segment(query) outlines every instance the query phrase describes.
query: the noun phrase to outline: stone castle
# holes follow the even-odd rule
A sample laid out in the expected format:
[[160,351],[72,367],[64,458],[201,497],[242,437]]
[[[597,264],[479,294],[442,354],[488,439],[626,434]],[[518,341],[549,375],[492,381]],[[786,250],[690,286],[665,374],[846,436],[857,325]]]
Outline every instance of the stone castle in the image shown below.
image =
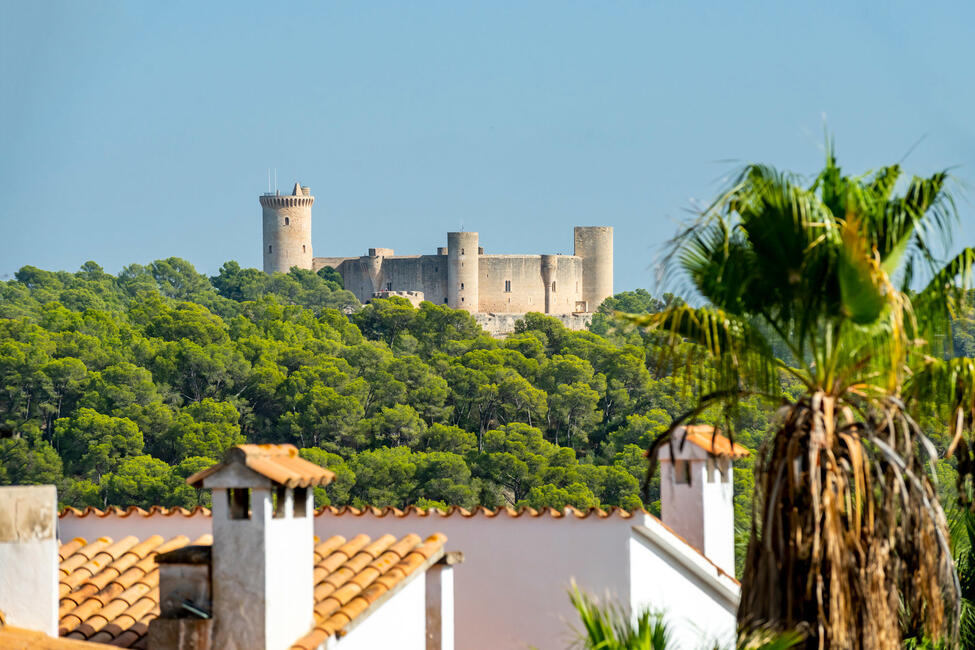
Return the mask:
[[[260,196],[263,213],[263,265],[265,272],[287,272],[293,267],[316,270],[329,266],[341,274],[346,287],[364,303],[375,297],[401,295],[415,304],[425,300],[478,314],[500,315],[538,312],[559,316],[570,328],[584,326],[584,315],[593,313],[605,299],[613,294],[613,228],[606,226],[574,227],[574,255],[485,255],[476,232],[448,232],[446,246],[429,255],[396,255],[390,248],[370,248],[366,255],[355,257],[313,257],[311,238],[311,210],[314,200],[309,188],[296,183],[291,195],[267,194]],[[508,325],[500,324],[495,328],[508,329]],[[514,319],[500,318],[505,323]]]

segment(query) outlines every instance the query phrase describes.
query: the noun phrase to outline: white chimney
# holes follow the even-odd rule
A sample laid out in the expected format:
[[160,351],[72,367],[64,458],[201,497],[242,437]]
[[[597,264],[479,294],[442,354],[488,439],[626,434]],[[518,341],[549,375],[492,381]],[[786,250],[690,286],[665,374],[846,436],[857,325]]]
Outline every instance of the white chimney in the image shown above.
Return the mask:
[[311,486],[328,484],[334,474],[301,458],[293,445],[240,445],[229,450],[223,462],[186,479],[190,485],[212,489],[212,544],[213,647],[223,650],[285,650],[311,630],[314,622],[314,538],[313,525],[314,507]]
[[57,532],[57,493],[54,485],[0,487],[0,611],[9,625],[43,632],[55,638],[58,634],[58,594],[59,566]]
[[[720,434],[714,435],[714,428],[706,425],[688,425],[673,432],[672,445],[663,445],[658,452],[661,481],[661,513],[663,522],[729,575],[735,576],[735,552],[732,460],[747,455],[749,451]],[[671,447],[675,455],[671,459]]]

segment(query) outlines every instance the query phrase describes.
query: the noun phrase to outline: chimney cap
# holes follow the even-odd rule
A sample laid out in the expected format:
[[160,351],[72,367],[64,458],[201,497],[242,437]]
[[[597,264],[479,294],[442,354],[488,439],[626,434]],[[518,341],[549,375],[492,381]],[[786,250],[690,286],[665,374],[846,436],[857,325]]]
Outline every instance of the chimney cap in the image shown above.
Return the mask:
[[720,433],[720,430],[710,425],[699,424],[695,425],[687,425],[676,430],[673,438],[681,451],[686,443],[690,443],[710,454],[716,456],[725,456],[737,459],[750,455],[749,450],[741,445],[734,443],[728,438]]
[[297,448],[289,444],[245,444],[232,447],[227,452],[223,461],[191,476],[185,481],[192,486],[198,488],[204,487],[204,480],[234,465],[241,465],[277,484],[289,487],[305,487],[326,485],[334,479],[334,473],[300,457]]

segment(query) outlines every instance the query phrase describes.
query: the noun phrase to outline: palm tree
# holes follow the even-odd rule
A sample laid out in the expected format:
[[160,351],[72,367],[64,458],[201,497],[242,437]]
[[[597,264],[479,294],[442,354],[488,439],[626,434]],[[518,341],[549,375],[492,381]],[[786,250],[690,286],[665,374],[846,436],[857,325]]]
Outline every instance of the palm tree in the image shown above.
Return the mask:
[[[670,628],[663,613],[644,608],[631,615],[613,602],[602,604],[573,584],[570,593],[570,600],[580,617],[583,627],[579,635],[578,646],[587,650],[666,650],[673,647]],[[736,650],[788,650],[796,646],[802,639],[796,632],[776,634],[763,629],[737,639],[735,646]],[[703,642],[701,647],[710,650],[720,650],[720,646],[712,646]]]
[[949,511],[948,517],[952,551],[961,589],[961,610],[959,642],[961,647],[970,648],[975,647],[975,514],[971,509],[955,507]]
[[[756,458],[753,512],[738,616],[740,629],[801,630],[809,647],[888,648],[899,646],[903,630],[917,630],[933,639],[952,639],[957,634],[959,585],[950,554],[946,520],[928,471],[937,453],[911,415],[921,408],[944,407],[952,416],[955,438],[951,449],[970,459],[962,431],[971,421],[975,364],[970,360],[946,359],[951,313],[963,293],[957,280],[968,276],[975,254],[968,248],[943,267],[934,251],[947,248],[956,213],[943,173],[905,181],[897,164],[860,177],[845,177],[829,150],[825,167],[809,185],[796,176],[757,164],[746,167],[730,188],[677,237],[666,264],[675,265],[706,305],[676,304],[659,313],[629,318],[662,334],[668,361],[685,368],[700,396],[695,408],[676,420],[649,451],[651,460],[679,426],[718,406],[730,432],[737,400],[747,395],[762,395],[781,402],[775,430]],[[780,389],[785,374],[804,387],[799,398],[784,398]],[[776,358],[772,348],[789,350],[786,360]],[[927,279],[923,291],[910,291]]]
[[583,592],[573,583],[569,598],[579,615],[584,629],[580,635],[579,645],[587,650],[666,650],[670,645],[670,630],[662,615],[645,609],[631,617],[621,608],[611,603],[602,605],[589,595]]

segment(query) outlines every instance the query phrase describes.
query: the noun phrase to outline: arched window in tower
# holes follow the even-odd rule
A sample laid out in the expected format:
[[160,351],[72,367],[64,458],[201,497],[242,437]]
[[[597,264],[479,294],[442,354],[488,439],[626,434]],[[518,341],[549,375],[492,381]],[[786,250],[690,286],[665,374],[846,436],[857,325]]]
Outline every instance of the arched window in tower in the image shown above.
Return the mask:
[[302,250],[304,254],[306,251],[306,245],[302,245]]
[[464,283],[461,283],[460,285],[460,289],[463,290],[464,290]]
[[285,226],[290,225],[290,219],[289,217],[285,217]]
[[554,280],[551,285],[551,289],[554,293],[556,290],[556,283]]
[[268,247],[268,253],[271,254],[272,252],[272,247],[270,244]]

